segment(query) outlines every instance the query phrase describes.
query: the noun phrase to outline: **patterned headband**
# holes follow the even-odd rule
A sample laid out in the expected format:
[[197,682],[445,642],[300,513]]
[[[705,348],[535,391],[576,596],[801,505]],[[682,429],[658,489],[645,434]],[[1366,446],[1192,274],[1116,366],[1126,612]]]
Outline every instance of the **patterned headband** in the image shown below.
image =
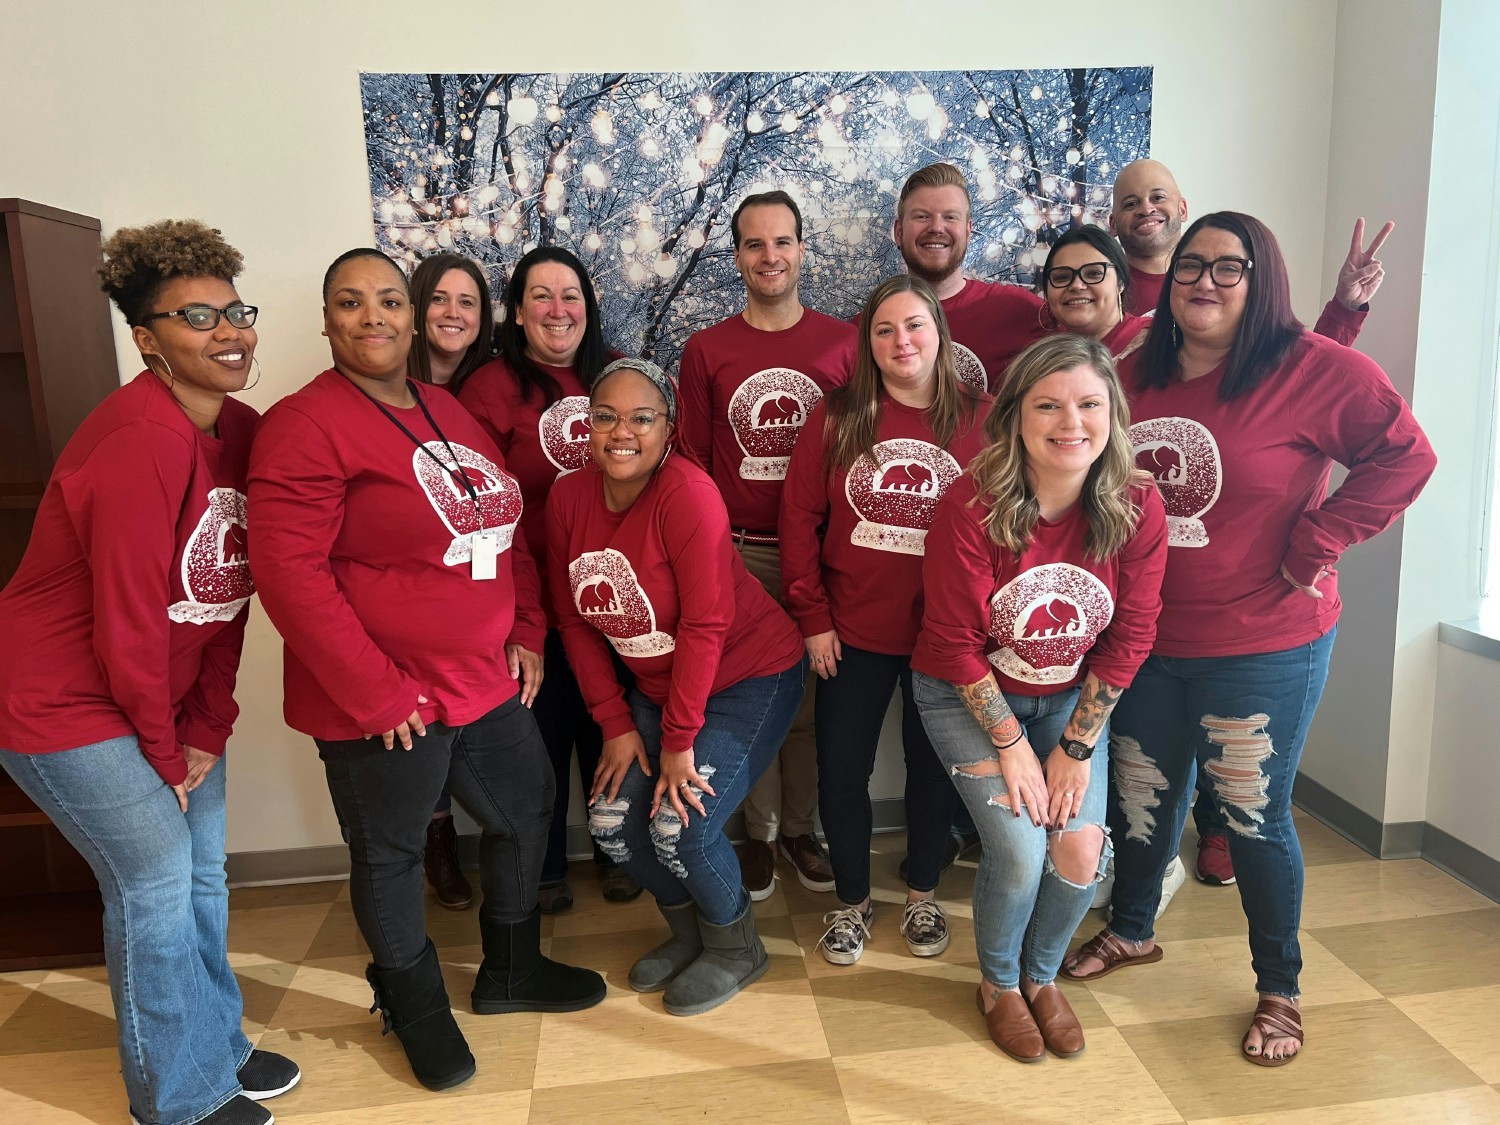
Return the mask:
[[675,425],[677,420],[678,404],[676,383],[662,369],[649,360],[627,357],[615,360],[605,367],[594,382],[595,387],[609,375],[619,370],[627,369],[637,372],[649,380],[667,404],[667,416],[669,424]]

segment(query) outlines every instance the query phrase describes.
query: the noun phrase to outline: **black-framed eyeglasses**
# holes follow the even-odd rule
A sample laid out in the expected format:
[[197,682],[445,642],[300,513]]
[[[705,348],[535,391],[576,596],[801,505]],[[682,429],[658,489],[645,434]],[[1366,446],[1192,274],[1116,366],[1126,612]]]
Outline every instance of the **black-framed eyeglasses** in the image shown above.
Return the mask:
[[1172,276],[1175,283],[1186,285],[1197,283],[1206,269],[1215,286],[1225,288],[1235,287],[1242,281],[1247,272],[1253,268],[1253,261],[1242,257],[1226,256],[1207,261],[1197,257],[1183,256],[1175,262],[1172,269]]
[[247,329],[254,325],[258,312],[258,307],[235,303],[222,309],[206,305],[192,305],[176,310],[149,314],[142,319],[142,323],[162,318],[182,317],[194,330],[209,331],[217,327],[222,315],[234,328]]
[[1105,262],[1092,262],[1076,268],[1056,266],[1047,271],[1046,280],[1049,287],[1056,289],[1064,289],[1071,286],[1075,278],[1079,278],[1088,285],[1096,285],[1104,281],[1112,264]]
[[[631,412],[623,418],[630,432],[638,436],[642,436],[651,430],[657,420],[663,416],[663,412],[644,408]],[[606,433],[615,429],[622,418],[618,413],[608,408],[599,407],[590,409],[588,416],[589,425],[594,432]]]

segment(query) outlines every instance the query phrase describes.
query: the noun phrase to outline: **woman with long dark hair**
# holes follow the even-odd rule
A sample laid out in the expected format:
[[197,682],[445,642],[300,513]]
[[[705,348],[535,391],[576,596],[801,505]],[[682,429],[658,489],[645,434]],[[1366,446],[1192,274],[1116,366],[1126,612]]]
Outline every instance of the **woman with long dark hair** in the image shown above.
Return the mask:
[[830,392],[809,416],[788,467],[779,529],[784,603],[798,622],[818,680],[815,706],[820,810],[841,908],[828,914],[819,952],[834,965],[859,961],[874,913],[870,890],[870,846],[873,822],[868,789],[881,727],[894,691],[902,691],[908,833],[907,900],[900,929],[913,956],[936,956],[949,945],[948,923],[935,895],[958,797],[927,737],[911,694],[910,660],[923,612],[921,574],[925,536],[938,500],[984,443],[980,419],[986,397],[959,378],[943,308],[927,282],[903,274],[880,283],[868,298],[861,316],[858,357],[849,383]]
[[[525,254],[515,266],[506,289],[506,316],[499,326],[500,355],[458,387],[459,397],[495,441],[520,484],[526,507],[522,525],[539,564],[548,629],[544,651],[546,684],[533,709],[556,775],[557,789],[540,891],[542,911],[553,914],[573,905],[566,846],[571,767],[575,746],[583,790],[588,791],[599,762],[603,739],[585,704],[563,646],[548,590],[547,537],[543,515],[549,490],[558,479],[585,466],[588,458],[588,394],[600,372],[614,355],[606,347],[595,290],[582,263],[565,248],[544,245]],[[627,902],[640,894],[641,886],[596,846],[594,857],[605,899]]]
[[[1162,874],[1177,847],[1193,767],[1206,774],[1229,829],[1229,845],[1249,934],[1258,1001],[1241,1053],[1256,1065],[1279,1066],[1294,1058],[1304,1042],[1298,1006],[1303,862],[1290,806],[1300,754],[1326,679],[1341,606],[1335,565],[1346,549],[1383,531],[1416,498],[1436,465],[1434,453],[1403,399],[1372,359],[1304,329],[1292,315],[1284,260],[1272,232],[1250,215],[1220,211],[1197,220],[1178,245],[1147,342],[1122,368],[1132,407],[1135,462],[1155,476],[1168,511],[1169,553],[1156,644],[1114,716],[1111,744],[1117,794],[1110,815],[1116,873],[1111,924],[1069,958],[1062,973],[1071,979],[1091,980],[1123,967],[1161,960],[1151,927]],[[1338,490],[1327,493],[1334,462],[1350,470]]]
[[551,769],[529,708],[541,677],[539,586],[517,525],[523,511],[519,487],[483,429],[448,393],[410,380],[407,363],[414,322],[404,274],[379,250],[359,248],[337,258],[324,277],[324,323],[334,365],[268,411],[256,439],[250,466],[251,557],[267,613],[284,639],[285,720],[314,739],[351,853],[351,906],[374,961],[366,972],[389,1029],[396,1031],[418,1081],[444,1090],[471,1077],[476,1065],[450,1009],[436,950],[425,931],[421,868],[426,829],[444,784],[481,826],[479,928],[484,954],[471,995],[474,1012],[571,1011],[598,1004],[606,992],[599,975],[542,957],[536,893],[553,795]]
[[1070,939],[1087,910],[1108,856],[1104,826],[1109,782],[1107,730],[1110,712],[1151,649],[1167,552],[1165,511],[1150,477],[1133,467],[1125,398],[1106,347],[1090,336],[1063,334],[1032,344],[1012,362],[984,428],[989,443],[939,503],[928,537],[923,571],[926,600],[923,628],[912,658],[915,697],[929,735],[981,834],[984,845],[974,889],[974,923],[982,976],[979,1004],[994,1043],[1019,1062],[1039,1062],[1047,1051],[1069,1058],[1085,1049],[1081,1025],[1054,980]]

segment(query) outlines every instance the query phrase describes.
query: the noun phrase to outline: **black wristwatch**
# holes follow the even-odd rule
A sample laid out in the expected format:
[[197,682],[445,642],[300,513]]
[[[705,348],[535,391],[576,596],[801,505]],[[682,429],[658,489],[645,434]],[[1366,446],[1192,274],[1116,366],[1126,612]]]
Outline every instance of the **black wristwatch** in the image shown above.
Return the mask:
[[1094,751],[1094,747],[1078,740],[1068,738],[1065,736],[1059,739],[1059,745],[1063,752],[1069,757],[1079,761],[1086,761],[1090,759]]

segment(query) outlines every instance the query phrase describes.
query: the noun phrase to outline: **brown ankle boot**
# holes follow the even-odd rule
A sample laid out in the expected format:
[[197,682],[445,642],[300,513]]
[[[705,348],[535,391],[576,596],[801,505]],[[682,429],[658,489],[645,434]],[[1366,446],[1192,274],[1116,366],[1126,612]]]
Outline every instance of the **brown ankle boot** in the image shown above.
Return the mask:
[[424,860],[426,879],[433,889],[440,905],[453,910],[466,910],[472,902],[472,888],[462,872],[456,849],[456,830],[452,816],[431,819],[427,831]]

